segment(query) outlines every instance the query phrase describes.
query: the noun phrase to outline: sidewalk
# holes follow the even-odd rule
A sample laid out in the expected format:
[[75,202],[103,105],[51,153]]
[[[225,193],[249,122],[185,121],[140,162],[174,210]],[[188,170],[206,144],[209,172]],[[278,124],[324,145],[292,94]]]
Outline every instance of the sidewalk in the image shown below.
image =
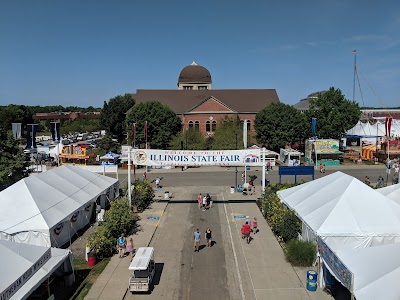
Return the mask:
[[[237,253],[239,269],[242,275],[244,293],[247,299],[276,299],[301,300],[306,299],[310,300],[331,299],[331,297],[318,288],[316,292],[307,291],[306,287],[306,272],[311,269],[316,270],[316,268],[295,268],[289,263],[286,260],[283,250],[277,241],[264,217],[255,203],[238,203],[233,201],[226,205],[226,209],[230,215],[229,225],[234,236],[233,242]],[[249,245],[241,237],[240,229],[245,219],[241,218],[235,218],[235,216],[247,216],[252,219],[256,217],[258,221],[258,227],[260,231],[255,235],[250,235],[254,238]],[[223,194],[224,200],[238,200],[238,194],[230,194],[228,191]],[[248,199],[255,198],[250,196]]]
[[[116,253],[111,259],[107,266],[99,276],[91,288],[85,299],[88,300],[119,300],[123,299],[128,287],[128,280],[130,276],[130,272],[128,269],[130,262],[129,258],[127,257],[120,259]],[[136,250],[140,247],[148,247],[158,226],[162,220],[162,216],[168,204],[166,200],[161,202],[154,202],[149,209],[140,214],[141,218],[138,223],[140,230],[137,234],[127,237],[128,241],[132,236]],[[164,192],[155,192],[155,199],[160,201],[164,196]],[[146,218],[151,216],[160,218],[157,220],[153,220],[157,218],[148,219]]]

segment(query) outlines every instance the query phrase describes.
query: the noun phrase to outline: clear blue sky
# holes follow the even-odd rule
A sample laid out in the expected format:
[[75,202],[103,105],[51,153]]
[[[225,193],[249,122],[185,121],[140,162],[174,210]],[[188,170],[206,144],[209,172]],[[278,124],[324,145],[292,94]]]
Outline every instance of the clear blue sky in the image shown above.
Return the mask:
[[0,104],[51,105],[102,106],[104,101],[114,96],[142,89],[176,89],[179,72],[193,60],[210,70],[213,81],[213,89],[229,89],[276,88],[281,101],[292,105],[311,93],[334,86],[341,89],[348,99],[352,99],[353,81],[353,49],[357,49],[357,63],[364,104],[357,86],[355,99],[362,105],[380,107],[400,106],[399,90],[400,76],[400,1],[353,0],[261,1],[214,0],[210,1],[122,1],[71,1],[1,1],[0,6]]

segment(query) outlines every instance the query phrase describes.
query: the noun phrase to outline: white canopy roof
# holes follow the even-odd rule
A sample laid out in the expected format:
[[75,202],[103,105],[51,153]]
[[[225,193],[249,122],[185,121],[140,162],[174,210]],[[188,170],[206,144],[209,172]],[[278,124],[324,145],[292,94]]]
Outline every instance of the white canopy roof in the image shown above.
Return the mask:
[[[27,280],[21,279],[18,290],[14,293],[10,299],[25,299],[47,278],[59,267],[70,253],[70,250],[66,250],[18,243],[1,240],[0,243],[0,263],[2,267],[2,272],[0,272],[0,295],[24,275],[28,276],[33,273],[33,275]],[[51,253],[51,257],[46,259],[44,265],[38,264],[39,268],[35,273],[33,266],[47,253]]]
[[359,249],[347,249],[338,251],[337,255],[341,260],[354,275],[353,291],[357,300],[373,300],[377,299],[394,300],[399,299],[400,291],[399,279],[400,275],[400,243]]
[[3,208],[0,218],[0,231],[9,234],[30,230],[41,231],[48,230],[56,225],[65,218],[72,216],[73,213],[85,204],[96,200],[97,196],[106,190],[119,180],[93,173],[71,165],[64,165],[43,173],[25,178],[6,189],[0,192],[0,202]]
[[137,250],[137,251],[128,269],[133,271],[136,270],[146,270],[152,257],[154,252],[154,248],[152,247],[142,247]]
[[[377,121],[376,123],[372,124],[369,122],[364,122],[358,121],[358,123],[351,129],[347,131],[345,135],[353,136],[368,137],[376,137],[374,136],[382,137],[386,135],[385,128],[385,120],[381,121]],[[400,133],[400,120],[395,120],[395,118],[392,122],[391,131],[391,135],[399,135]]]
[[392,200],[398,204],[400,204],[400,184],[396,184],[377,189],[376,191],[383,195]]
[[278,192],[278,196],[289,208],[293,209],[303,222],[307,224],[315,234],[319,236],[329,244],[333,251],[343,248],[356,248],[400,242],[400,206],[353,177],[341,172],[337,172],[310,182],[284,190]]
[[119,155],[114,153],[110,151],[111,152],[106,153],[105,155],[100,157],[100,159],[117,159],[121,156]]

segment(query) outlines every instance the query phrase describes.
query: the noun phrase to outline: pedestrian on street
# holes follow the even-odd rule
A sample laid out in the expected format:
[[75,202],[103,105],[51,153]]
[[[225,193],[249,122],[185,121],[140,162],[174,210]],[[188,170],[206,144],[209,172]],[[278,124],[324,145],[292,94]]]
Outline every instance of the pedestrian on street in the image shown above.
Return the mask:
[[241,228],[242,239],[246,238],[245,237],[245,229],[244,225],[246,224],[243,224]]
[[133,238],[130,238],[130,239],[127,244],[126,250],[129,255],[130,260],[132,260],[134,251],[134,247]]
[[199,248],[201,239],[201,233],[198,228],[197,228],[195,232],[194,233],[194,252],[199,252]]
[[201,209],[202,207],[202,195],[200,192],[197,198],[198,204],[198,208]]
[[143,174],[143,180],[146,180],[147,178],[147,174],[145,171]]
[[251,227],[249,223],[247,221],[244,225],[244,233],[246,240],[246,241],[249,245],[250,241],[250,237]]
[[252,230],[254,234],[258,233],[258,222],[256,217],[255,216],[252,222]]
[[207,228],[205,232],[205,236],[206,244],[207,247],[211,247],[212,245],[212,232],[210,228]]
[[158,176],[155,181],[156,185],[157,190],[158,189],[160,185],[160,179]]
[[203,211],[205,211],[207,207],[207,197],[205,196],[204,195],[202,203],[203,205]]
[[117,247],[119,254],[119,258],[123,258],[125,253],[127,242],[124,234],[122,233],[118,239],[117,238],[117,243],[116,247]]
[[212,198],[208,193],[207,195],[209,204],[209,208],[212,208],[213,206],[213,202]]

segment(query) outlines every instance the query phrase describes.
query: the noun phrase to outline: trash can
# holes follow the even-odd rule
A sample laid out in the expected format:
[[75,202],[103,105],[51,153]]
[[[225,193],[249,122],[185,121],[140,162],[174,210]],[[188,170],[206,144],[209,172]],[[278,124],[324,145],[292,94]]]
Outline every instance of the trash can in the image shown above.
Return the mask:
[[165,199],[169,199],[169,191],[165,191],[164,198]]
[[318,273],[312,270],[308,270],[310,271],[307,271],[307,282],[306,287],[308,291],[316,291],[317,289],[317,281]]
[[91,250],[88,254],[88,266],[91,267],[95,266],[96,264],[96,254],[95,250]]
[[246,171],[249,171],[250,170],[250,166],[246,166]]
[[235,188],[236,187],[232,186],[230,188],[230,193],[233,193],[231,194],[235,193]]

